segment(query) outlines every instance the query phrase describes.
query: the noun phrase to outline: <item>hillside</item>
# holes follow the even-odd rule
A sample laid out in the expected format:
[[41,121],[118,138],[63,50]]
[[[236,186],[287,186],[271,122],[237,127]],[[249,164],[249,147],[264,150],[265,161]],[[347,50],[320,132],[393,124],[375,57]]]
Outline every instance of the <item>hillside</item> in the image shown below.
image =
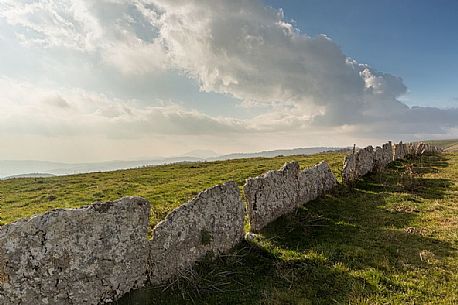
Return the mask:
[[458,151],[458,139],[449,139],[447,140],[437,140],[425,141],[428,143],[441,147],[447,152],[454,152]]
[[164,218],[167,213],[188,200],[204,189],[226,181],[235,180],[239,185],[243,185],[246,178],[256,176],[272,169],[278,169],[286,162],[294,160],[298,161],[302,167],[312,166],[323,160],[328,161],[335,174],[339,177],[343,161],[344,153],[336,152],[305,156],[290,156],[271,158],[256,158],[209,162],[186,163],[148,167],[100,173],[92,173],[66,176],[43,178],[26,178],[0,181],[0,224],[6,224],[24,217],[58,208],[75,208],[90,204],[96,201],[105,201],[114,200],[124,196],[141,196],[149,200],[153,204],[151,219],[152,225]]
[[23,175],[27,176],[31,173],[41,173],[53,175],[70,175],[94,172],[103,172],[126,169],[156,165],[164,165],[182,162],[192,162],[221,161],[234,159],[257,158],[270,158],[278,156],[310,155],[328,151],[333,151],[342,150],[342,148],[324,147],[312,147],[308,148],[301,148],[278,150],[264,151],[252,153],[238,153],[223,155],[218,155],[211,151],[199,150],[189,152],[181,156],[169,157],[159,157],[152,159],[145,159],[129,161],[124,161],[120,160],[116,161],[97,162],[87,163],[65,163],[41,161],[29,160],[0,160],[0,179],[7,179],[11,177],[21,176]]
[[[280,218],[250,240],[245,242],[229,253],[212,261],[204,261],[192,270],[183,274],[181,280],[161,286],[144,288],[127,295],[116,304],[121,305],[182,304],[439,304],[454,304],[458,302],[458,234],[458,153],[447,153],[442,156],[425,156],[420,159],[394,163],[384,173],[368,175],[351,189],[340,187],[333,193],[309,203],[292,214]],[[258,175],[270,169],[277,169],[286,161],[297,160],[303,168],[327,160],[340,180],[344,153],[334,152],[316,155],[232,160],[226,161],[177,164],[100,173],[44,178],[26,178],[0,181],[0,215],[2,224],[59,207],[79,207],[93,202],[110,200],[129,195],[140,195],[152,202],[153,212],[150,222],[155,224],[174,208],[208,187],[229,180],[234,180],[241,186],[246,178]]]
[[449,152],[457,152],[458,150],[458,143],[451,146],[446,148],[446,151]]
[[426,156],[414,161],[396,162],[384,172],[367,176],[352,189],[340,188],[333,194],[309,203],[296,212],[278,219],[252,240],[244,243],[230,253],[213,261],[202,262],[197,268],[182,275],[182,279],[162,286],[145,288],[131,293],[119,301],[118,305],[185,304],[406,304],[458,304],[458,208],[458,152],[441,156]]

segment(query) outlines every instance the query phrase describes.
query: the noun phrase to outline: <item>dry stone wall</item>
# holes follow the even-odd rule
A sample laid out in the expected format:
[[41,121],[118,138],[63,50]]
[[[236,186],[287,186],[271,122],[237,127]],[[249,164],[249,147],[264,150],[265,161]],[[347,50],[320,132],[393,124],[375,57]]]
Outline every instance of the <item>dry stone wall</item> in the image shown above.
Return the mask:
[[172,278],[208,254],[217,254],[228,251],[241,241],[244,235],[244,208],[236,182],[229,182],[222,185],[211,188],[201,193],[194,199],[176,209],[167,216],[165,220],[159,223],[153,230],[152,238],[150,242],[149,271],[151,282],[160,283]]
[[[367,174],[373,171],[377,163],[383,164],[382,161],[377,161],[376,150],[375,152],[372,146],[369,146],[365,148],[355,151],[351,154],[347,156],[344,162],[344,167],[342,173],[343,180],[347,183],[350,183]],[[383,150],[381,156],[383,158]]]
[[328,164],[324,161],[310,168],[304,170],[299,173],[298,180],[298,200],[299,204],[303,204],[315,199],[336,187],[338,183],[336,178],[333,174]]
[[383,170],[387,165],[396,160],[402,160],[410,156],[414,157],[419,156],[425,153],[436,153],[441,151],[441,149],[435,146],[423,143],[415,143],[403,144],[402,141],[398,144],[393,145],[389,142],[380,147],[376,147],[374,152],[373,146],[369,146],[363,149],[357,150],[354,149],[352,153],[346,156],[342,172],[343,182],[347,184],[350,184],[370,172]]
[[375,148],[374,155],[374,166],[373,170],[376,171],[382,171],[385,166],[383,160],[383,148],[378,146]]
[[413,143],[410,149],[411,151],[412,156],[419,156],[425,154],[439,153],[442,152],[442,149],[433,145],[427,144],[428,143],[423,143],[419,142],[421,143]]
[[393,154],[392,142],[391,141],[387,142],[389,143],[383,144],[382,148],[383,152],[383,168],[384,168],[393,161],[394,157]]
[[258,232],[271,222],[281,216],[291,212],[300,205],[314,199],[333,188],[337,185],[337,181],[326,162],[322,162],[314,167],[300,171],[298,162],[286,163],[279,171],[270,171],[258,177],[248,179],[244,187],[244,191],[247,201],[250,230],[253,232]]
[[374,157],[374,166],[373,171],[382,171],[387,165],[393,161],[393,148],[391,142],[382,145],[382,147],[377,146],[375,150]]
[[430,144],[419,142],[414,143],[402,144],[402,148],[404,153],[404,158],[408,156],[413,157],[417,157],[426,154],[438,153],[442,152],[442,149],[436,146]]
[[142,286],[147,278],[146,270],[148,247],[146,238],[150,207],[148,202],[140,198],[131,197],[112,202],[98,203],[84,208],[69,210],[57,210],[38,216],[4,226],[0,231],[0,305],[30,305],[49,304],[53,305],[96,304],[112,301],[131,290]]
[[401,160],[405,159],[408,154],[407,151],[407,145],[403,144],[402,141],[398,144],[395,144],[394,147],[394,160]]
[[294,210],[298,204],[298,179],[300,168],[297,162],[286,163],[279,171],[270,171],[262,175],[255,178],[249,178],[244,187],[244,193],[247,200],[247,206],[251,232],[258,232],[269,223],[281,216]]

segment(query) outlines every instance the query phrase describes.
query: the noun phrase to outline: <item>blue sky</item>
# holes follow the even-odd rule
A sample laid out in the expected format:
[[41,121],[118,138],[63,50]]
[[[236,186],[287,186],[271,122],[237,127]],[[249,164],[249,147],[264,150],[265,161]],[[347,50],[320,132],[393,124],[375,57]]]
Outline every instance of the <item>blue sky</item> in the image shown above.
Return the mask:
[[371,1],[177,0],[52,0],[5,0],[0,3],[0,142],[0,159],[33,159],[74,162],[145,158],[180,155],[193,150],[212,150],[219,154],[300,147],[380,144],[388,140],[411,140],[458,137],[458,72],[457,1]]
[[458,2],[453,0],[440,0],[436,1],[424,0],[386,0],[382,1],[350,0],[346,1],[334,0],[281,1],[277,0],[269,0],[265,3],[284,10],[286,18],[295,20],[296,26],[302,31],[311,35],[324,34],[328,35],[343,49],[344,53],[363,63],[367,63],[378,70],[401,76],[409,89],[409,93],[406,97],[406,103],[412,105],[452,107],[458,105],[458,101],[453,99],[458,97],[458,17]]

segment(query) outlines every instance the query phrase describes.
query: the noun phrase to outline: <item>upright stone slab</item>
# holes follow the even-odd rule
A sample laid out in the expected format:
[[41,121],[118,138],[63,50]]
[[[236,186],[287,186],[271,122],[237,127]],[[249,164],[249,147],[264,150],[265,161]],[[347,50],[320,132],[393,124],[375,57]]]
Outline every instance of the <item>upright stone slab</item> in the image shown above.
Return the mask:
[[407,143],[406,146],[406,156],[412,157],[413,155],[414,157],[414,144],[412,143]]
[[393,162],[394,158],[393,153],[393,147],[391,141],[387,142],[389,143],[383,144],[382,148],[383,152],[383,161],[384,167],[385,167],[392,162]]
[[228,251],[240,242],[244,235],[244,208],[240,196],[239,188],[235,182],[230,182],[213,187],[201,193],[196,197],[173,211],[153,229],[150,245],[149,266],[149,273],[151,282],[156,284],[166,281],[176,276],[185,269],[192,266],[195,262],[203,258],[208,253],[217,254]]
[[416,156],[420,156],[424,154],[425,153],[427,148],[425,143],[419,142],[421,143],[417,143],[416,150]]
[[420,156],[424,154],[431,153],[439,153],[443,150],[442,149],[436,146],[426,143],[421,142],[417,142],[415,143],[411,143],[411,152],[412,156]]
[[342,173],[342,178],[344,183],[348,184],[351,183],[359,178],[357,175],[356,168],[357,156],[357,152],[354,151],[354,152],[350,154],[345,157],[344,162]]
[[303,204],[317,198],[326,192],[334,188],[338,183],[329,166],[325,161],[324,161],[310,168],[304,170],[299,173],[298,180],[298,203]]
[[399,144],[395,144],[394,147],[394,160],[400,160],[404,159],[405,155],[404,146],[402,142],[402,140]]
[[375,149],[374,156],[374,171],[380,171],[384,169],[386,165],[384,164],[383,153],[383,149],[380,147],[378,145]]
[[358,177],[361,177],[373,171],[374,167],[374,150],[372,146],[369,146],[365,148],[358,151],[356,165],[357,163],[356,168]]
[[248,202],[248,213],[250,224],[250,231],[257,232],[274,220],[281,216],[294,210],[298,204],[298,184],[299,166],[297,162],[293,162],[284,165],[279,171],[270,171],[258,177],[248,179],[244,187],[245,196]]
[[402,148],[400,144],[394,144],[393,147],[393,159],[394,161],[402,159],[401,156],[401,150]]
[[347,156],[344,162],[343,172],[342,173],[344,183],[350,183],[369,173],[373,171],[375,162],[375,154],[374,150],[372,146],[367,147],[359,150]]
[[128,197],[114,202],[98,203],[78,209],[57,210],[38,216],[4,226],[0,230],[0,305],[31,305],[48,304],[53,305],[100,304],[115,300],[132,289],[141,287],[147,279],[146,267],[148,254],[147,234],[150,206],[148,202],[142,198]]

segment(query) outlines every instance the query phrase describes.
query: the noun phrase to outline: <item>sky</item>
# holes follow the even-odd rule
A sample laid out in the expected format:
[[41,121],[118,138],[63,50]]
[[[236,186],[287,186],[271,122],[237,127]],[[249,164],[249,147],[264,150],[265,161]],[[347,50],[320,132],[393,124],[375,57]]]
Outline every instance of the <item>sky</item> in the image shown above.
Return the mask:
[[0,8],[0,160],[27,159],[72,162],[115,160],[129,160],[182,155],[194,150],[210,150],[220,154],[301,147],[381,144],[390,138],[394,141],[458,137],[458,20],[455,16],[458,6],[455,0],[356,1],[322,0],[293,1],[265,0],[1,0]]

